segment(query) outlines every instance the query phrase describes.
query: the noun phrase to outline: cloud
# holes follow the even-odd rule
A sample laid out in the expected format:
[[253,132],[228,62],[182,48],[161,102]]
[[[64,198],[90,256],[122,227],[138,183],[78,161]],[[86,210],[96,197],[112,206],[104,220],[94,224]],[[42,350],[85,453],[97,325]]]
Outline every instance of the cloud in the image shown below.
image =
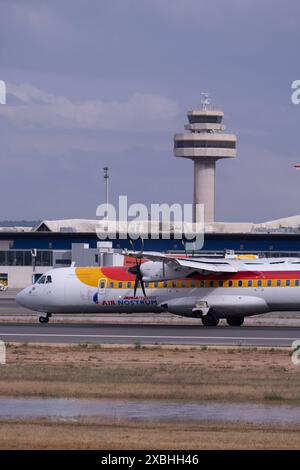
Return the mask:
[[[169,128],[171,122],[179,115],[179,107],[176,102],[167,97],[136,92],[126,101],[112,101],[106,102],[98,99],[94,100],[72,100],[64,96],[60,96],[48,93],[28,84],[17,85],[8,83],[7,88],[8,96],[7,105],[0,108],[0,116],[13,127],[25,129],[87,129],[96,130],[148,132]],[[14,104],[9,104],[12,100]]]
[[[228,28],[238,22],[249,25],[249,21],[255,20],[255,24],[262,18],[261,25],[265,24],[266,17],[273,20],[278,19],[283,23],[297,27],[297,20],[291,15],[291,11],[298,12],[298,2],[291,0],[289,3],[289,8],[283,9],[282,0],[265,0],[262,2],[258,0],[215,0],[212,2],[205,2],[205,6],[198,0],[147,0],[147,7],[163,18],[167,22],[175,23],[177,26],[181,25],[186,28],[187,25],[198,25],[202,27],[206,30],[216,30],[217,27],[224,26]],[[135,2],[139,0],[132,0]]]

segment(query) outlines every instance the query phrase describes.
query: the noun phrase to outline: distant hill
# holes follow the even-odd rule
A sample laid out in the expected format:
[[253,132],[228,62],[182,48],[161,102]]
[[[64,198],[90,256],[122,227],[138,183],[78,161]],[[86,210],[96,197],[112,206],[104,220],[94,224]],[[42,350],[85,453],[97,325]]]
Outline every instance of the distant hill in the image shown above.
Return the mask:
[[33,220],[35,221],[27,220],[17,220],[19,221],[3,220],[5,221],[0,221],[0,227],[19,227],[17,226],[26,227],[34,227],[38,225],[41,221],[39,221]]

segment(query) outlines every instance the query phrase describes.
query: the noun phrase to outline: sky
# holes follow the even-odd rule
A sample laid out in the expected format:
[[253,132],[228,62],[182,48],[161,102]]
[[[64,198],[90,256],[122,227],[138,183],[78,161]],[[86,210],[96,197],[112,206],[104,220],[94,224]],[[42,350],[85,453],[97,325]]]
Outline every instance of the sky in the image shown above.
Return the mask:
[[116,204],[119,195],[127,195],[130,203],[191,203],[193,191],[193,166],[190,160],[173,158],[173,133],[183,131],[187,110],[199,106],[201,92],[209,92],[213,105],[221,107],[225,112],[224,124],[238,136],[237,158],[217,162],[216,187],[216,221],[260,222],[300,214],[300,174],[292,166],[300,160],[300,106],[291,103],[291,83],[300,78],[298,51],[300,2],[292,0],[146,0],[0,0],[0,79],[7,84],[7,103],[0,106],[0,183],[1,193],[0,220],[75,218],[95,218],[97,205],[104,202],[105,194],[102,168],[108,164],[110,171],[110,200]]

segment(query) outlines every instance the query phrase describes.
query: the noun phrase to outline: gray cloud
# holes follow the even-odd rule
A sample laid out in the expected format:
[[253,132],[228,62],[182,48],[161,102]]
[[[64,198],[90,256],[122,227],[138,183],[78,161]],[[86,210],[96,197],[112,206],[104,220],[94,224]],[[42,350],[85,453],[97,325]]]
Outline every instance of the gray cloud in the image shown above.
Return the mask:
[[174,101],[166,97],[148,94],[136,93],[124,102],[116,101],[106,102],[99,100],[74,101],[64,96],[57,96],[43,91],[31,85],[25,84],[20,85],[8,84],[7,93],[18,99],[21,105],[4,106],[0,108],[0,116],[5,119],[13,126],[25,129],[88,129],[119,130],[151,131],[162,129],[178,116],[179,108]]

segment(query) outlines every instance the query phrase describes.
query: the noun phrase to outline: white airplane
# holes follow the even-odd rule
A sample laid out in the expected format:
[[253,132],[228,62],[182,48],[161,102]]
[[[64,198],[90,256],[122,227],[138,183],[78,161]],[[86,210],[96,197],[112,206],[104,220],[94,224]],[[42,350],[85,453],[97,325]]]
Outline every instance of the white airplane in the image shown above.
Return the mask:
[[243,324],[244,317],[274,311],[300,311],[300,258],[251,259],[252,257],[219,258],[213,259],[209,258],[179,257],[158,253],[126,252],[127,256],[135,258],[135,265],[130,267],[73,267],[52,269],[40,278],[38,282],[17,294],[16,300],[20,305],[38,312],[40,323],[47,323],[53,313],[94,313],[169,312],[177,315],[200,318],[204,326],[216,326],[221,318],[225,318],[230,326],[239,326]]

